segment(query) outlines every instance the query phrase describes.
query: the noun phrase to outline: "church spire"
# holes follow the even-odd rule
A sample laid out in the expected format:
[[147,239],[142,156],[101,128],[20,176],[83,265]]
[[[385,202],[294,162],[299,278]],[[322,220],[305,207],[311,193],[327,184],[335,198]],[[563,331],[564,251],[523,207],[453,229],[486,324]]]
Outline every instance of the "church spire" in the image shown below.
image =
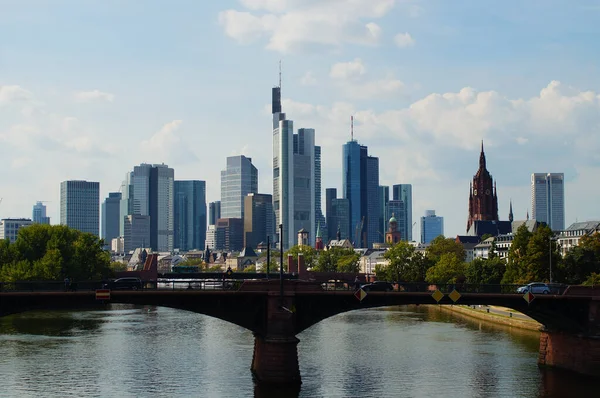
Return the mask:
[[527,220],[529,220],[529,213],[527,209],[526,221]]
[[482,170],[486,169],[486,162],[484,150],[483,141],[482,139],[481,144],[481,150],[479,162],[479,166],[480,170]]
[[512,204],[512,200],[510,200],[509,215],[509,221],[512,223],[514,219],[513,214]]

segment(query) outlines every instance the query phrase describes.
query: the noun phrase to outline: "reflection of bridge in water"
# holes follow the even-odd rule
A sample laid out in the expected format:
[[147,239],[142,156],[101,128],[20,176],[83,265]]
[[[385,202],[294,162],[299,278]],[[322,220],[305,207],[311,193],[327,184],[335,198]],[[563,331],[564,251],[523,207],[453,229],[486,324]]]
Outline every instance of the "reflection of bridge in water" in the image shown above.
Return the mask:
[[[196,312],[228,321],[252,331],[255,337],[254,353],[251,368],[258,382],[270,383],[300,383],[296,335],[319,321],[340,313],[356,309],[409,304],[436,304],[437,298],[442,305],[455,304],[468,305],[487,305],[507,307],[523,313],[544,325],[540,340],[539,364],[564,368],[590,375],[600,376],[600,289],[571,286],[561,295],[537,295],[529,304],[521,294],[501,293],[503,287],[439,286],[441,295],[435,299],[426,285],[407,285],[409,291],[370,292],[360,301],[347,284],[335,285],[286,279],[282,285],[279,280],[239,280],[231,282],[227,289],[147,289],[139,291],[112,291],[108,301],[97,300],[95,290],[81,290],[85,287],[82,283],[77,291],[0,291],[0,316],[31,310],[89,308],[115,303],[162,306]],[[500,293],[486,293],[476,292],[491,289]],[[459,295],[450,294],[455,287]]]

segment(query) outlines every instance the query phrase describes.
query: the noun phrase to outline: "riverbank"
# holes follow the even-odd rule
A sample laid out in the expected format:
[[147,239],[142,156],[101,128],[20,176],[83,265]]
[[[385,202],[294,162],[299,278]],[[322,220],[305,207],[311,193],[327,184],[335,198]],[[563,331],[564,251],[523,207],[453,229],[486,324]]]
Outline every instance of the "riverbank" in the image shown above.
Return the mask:
[[536,321],[522,314],[503,307],[499,307],[475,306],[475,308],[467,306],[443,305],[439,305],[441,310],[461,314],[465,316],[511,327],[519,328],[528,330],[539,331],[542,325]]

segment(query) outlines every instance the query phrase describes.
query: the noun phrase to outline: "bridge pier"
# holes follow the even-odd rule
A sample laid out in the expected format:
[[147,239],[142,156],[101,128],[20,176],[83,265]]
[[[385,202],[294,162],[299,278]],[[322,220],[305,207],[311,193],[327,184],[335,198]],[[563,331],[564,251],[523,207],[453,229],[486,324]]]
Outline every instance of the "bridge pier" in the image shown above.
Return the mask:
[[588,336],[572,334],[564,332],[548,331],[542,331],[540,337],[540,348],[538,360],[538,365],[544,367],[555,367],[570,370],[582,374],[596,377],[600,377],[600,336]]

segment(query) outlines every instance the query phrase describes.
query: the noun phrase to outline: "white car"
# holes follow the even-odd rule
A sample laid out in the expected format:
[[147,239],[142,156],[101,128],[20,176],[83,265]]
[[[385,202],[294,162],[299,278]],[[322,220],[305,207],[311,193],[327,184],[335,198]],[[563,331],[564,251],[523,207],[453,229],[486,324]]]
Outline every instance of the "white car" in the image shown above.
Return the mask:
[[523,293],[530,292],[534,294],[549,294],[551,290],[548,284],[544,283],[535,282],[524,286],[522,286],[517,289],[517,293]]

